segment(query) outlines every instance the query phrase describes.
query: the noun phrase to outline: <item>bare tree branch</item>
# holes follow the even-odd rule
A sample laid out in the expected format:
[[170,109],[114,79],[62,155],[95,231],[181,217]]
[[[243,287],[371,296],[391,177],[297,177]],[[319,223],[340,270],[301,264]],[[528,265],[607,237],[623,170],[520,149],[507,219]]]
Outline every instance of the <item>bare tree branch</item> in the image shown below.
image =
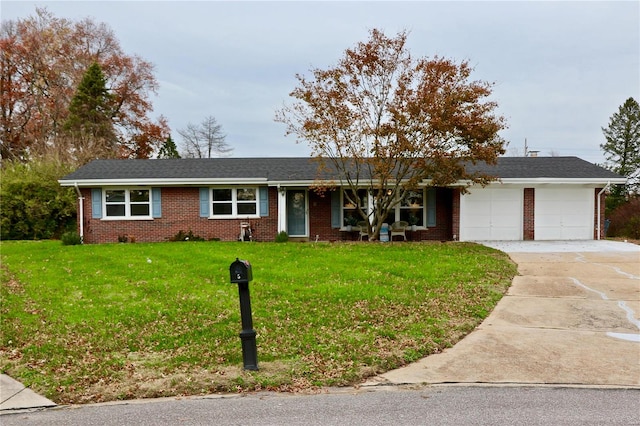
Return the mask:
[[226,137],[222,132],[222,127],[213,116],[207,116],[198,126],[188,122],[186,129],[178,130],[178,134],[182,137],[182,143],[184,151],[181,155],[185,158],[206,158],[221,157],[230,155],[233,150],[225,141]]

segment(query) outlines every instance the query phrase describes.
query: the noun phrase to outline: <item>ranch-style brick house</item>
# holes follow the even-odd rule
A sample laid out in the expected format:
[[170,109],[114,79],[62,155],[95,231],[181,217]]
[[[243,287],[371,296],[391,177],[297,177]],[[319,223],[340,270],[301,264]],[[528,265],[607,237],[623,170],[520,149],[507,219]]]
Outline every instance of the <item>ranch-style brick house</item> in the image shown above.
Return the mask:
[[[85,243],[113,243],[125,239],[140,242],[158,242],[170,240],[181,231],[207,239],[238,241],[243,225],[249,224],[254,241],[273,241],[279,232],[286,231],[291,239],[329,241],[358,240],[358,231],[349,231],[344,221],[354,206],[348,203],[340,187],[320,194],[313,189],[318,177],[317,163],[308,158],[216,158],[209,159],[95,160],[59,180],[61,186],[74,187],[78,195],[78,230]],[[406,221],[410,216],[418,220],[414,231],[406,231],[407,240],[473,241],[492,240],[580,240],[604,238],[604,193],[610,185],[624,183],[626,178],[576,157],[501,157],[496,165],[477,164],[469,167],[499,178],[485,187],[473,185],[464,193],[464,182],[446,187],[430,187],[428,181],[399,204],[387,222]],[[372,196],[362,189],[357,195],[364,208],[373,204]]]

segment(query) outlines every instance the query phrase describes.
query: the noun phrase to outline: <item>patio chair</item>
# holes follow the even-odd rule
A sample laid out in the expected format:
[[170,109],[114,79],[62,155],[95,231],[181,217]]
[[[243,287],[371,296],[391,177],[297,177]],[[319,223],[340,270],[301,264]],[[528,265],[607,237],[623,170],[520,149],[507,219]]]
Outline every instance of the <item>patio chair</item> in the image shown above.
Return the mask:
[[404,221],[396,221],[398,222],[394,222],[391,226],[391,231],[390,240],[392,241],[394,236],[402,236],[405,242],[407,240],[405,231],[408,226],[408,222]]
[[364,236],[368,238],[366,239],[369,239],[368,228],[367,224],[368,225],[366,221],[358,221],[357,225],[359,229],[359,240],[362,241]]

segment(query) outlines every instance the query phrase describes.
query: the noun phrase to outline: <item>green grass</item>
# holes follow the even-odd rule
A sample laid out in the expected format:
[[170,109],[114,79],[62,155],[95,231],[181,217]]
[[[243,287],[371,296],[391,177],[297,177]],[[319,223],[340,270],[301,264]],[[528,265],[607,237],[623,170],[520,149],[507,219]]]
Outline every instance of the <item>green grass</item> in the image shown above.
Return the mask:
[[[132,398],[270,389],[288,391],[354,384],[372,375],[389,370],[450,347],[485,318],[505,292],[517,270],[505,254],[471,243],[424,243],[356,244],[180,242],[173,243],[64,246],[58,241],[1,243],[2,259],[0,369],[58,403],[78,403]],[[229,284],[229,266],[237,257],[251,261],[254,279],[250,284],[254,328],[257,333],[259,372],[243,371],[239,334],[241,327],[237,285]]]

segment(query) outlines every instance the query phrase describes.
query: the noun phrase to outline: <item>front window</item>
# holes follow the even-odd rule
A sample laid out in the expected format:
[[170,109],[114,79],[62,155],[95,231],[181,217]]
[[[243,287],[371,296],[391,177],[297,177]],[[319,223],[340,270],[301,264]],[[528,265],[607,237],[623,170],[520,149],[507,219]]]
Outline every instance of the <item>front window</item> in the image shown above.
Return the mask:
[[358,189],[355,193],[351,190],[345,190],[343,193],[343,219],[344,225],[356,225],[358,222],[363,220],[357,210],[358,205],[361,210],[367,213],[368,200],[367,191],[366,189]]
[[[421,189],[407,191],[403,199],[390,211],[386,221],[390,224],[397,221],[404,221],[411,225],[415,225],[419,227],[426,227],[426,204],[425,191]],[[342,215],[344,225],[354,225],[363,219],[357,214],[357,204],[367,214],[369,214],[368,193],[366,189],[359,189],[355,194],[350,190],[344,190],[342,196]],[[375,206],[375,198],[373,201]]]
[[110,189],[105,191],[105,209],[107,218],[146,218],[150,217],[150,189]]
[[226,217],[240,217],[256,216],[258,213],[258,192],[257,188],[214,188],[212,191],[212,216],[217,218]]
[[420,190],[414,191],[412,190],[407,192],[400,204],[399,211],[399,220],[408,222],[411,225],[424,226],[424,191]]

